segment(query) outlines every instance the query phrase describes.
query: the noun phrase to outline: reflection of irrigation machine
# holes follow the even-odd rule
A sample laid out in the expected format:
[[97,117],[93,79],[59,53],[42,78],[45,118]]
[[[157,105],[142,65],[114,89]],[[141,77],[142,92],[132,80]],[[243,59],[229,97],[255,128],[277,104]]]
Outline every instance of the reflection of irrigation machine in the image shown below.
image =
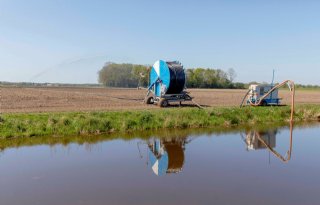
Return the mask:
[[161,107],[165,107],[169,105],[170,102],[179,102],[180,104],[184,101],[192,101],[192,97],[185,91],[186,78],[183,66],[178,61],[166,62],[162,60],[158,60],[153,66],[150,73],[150,80],[147,94],[145,98],[145,104],[157,104]]
[[[184,164],[185,157],[184,153],[185,149],[185,145],[191,141],[184,137],[177,137],[175,138],[163,138],[159,139],[153,138],[147,141],[148,152],[147,157],[147,164],[153,171],[157,176],[160,176],[168,174],[177,173],[181,172]],[[143,158],[142,154],[140,157]],[[139,149],[139,144],[138,147]]]
[[293,122],[290,122],[290,134],[289,149],[284,156],[280,154],[275,150],[276,144],[276,136],[279,130],[275,129],[271,129],[266,131],[260,132],[262,131],[253,130],[246,132],[246,136],[244,137],[241,133],[241,136],[243,140],[246,144],[247,150],[253,150],[268,149],[271,153],[282,161],[286,163],[290,161],[292,152],[293,134]]
[[155,140],[151,142],[148,143],[149,151],[149,156],[148,154],[149,160],[148,165],[150,166],[155,174],[159,176],[171,173],[178,173],[182,171],[182,169],[184,162],[184,160],[185,140],[181,139],[177,139],[173,140]]
[[247,146],[247,150],[255,150],[264,149],[268,148],[264,145],[267,143],[271,148],[275,148],[276,146],[276,138],[277,130],[271,130],[273,129],[263,132],[259,132],[255,130],[252,130],[246,133],[246,137],[243,139]]

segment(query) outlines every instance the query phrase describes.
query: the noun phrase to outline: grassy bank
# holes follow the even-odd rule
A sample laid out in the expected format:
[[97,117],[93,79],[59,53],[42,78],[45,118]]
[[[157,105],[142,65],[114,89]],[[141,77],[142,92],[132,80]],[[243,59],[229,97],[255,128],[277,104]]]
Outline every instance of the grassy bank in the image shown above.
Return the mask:
[[[261,124],[252,126],[238,127],[226,128],[220,127],[208,128],[186,129],[163,129],[155,131],[154,130],[144,131],[139,131],[123,133],[111,133],[99,135],[74,135],[54,137],[50,136],[50,135],[38,137],[19,137],[13,138],[6,140],[0,140],[0,154],[7,149],[41,145],[56,146],[60,145],[63,146],[67,146],[70,144],[76,144],[81,145],[85,144],[90,146],[96,144],[113,140],[122,140],[129,141],[135,139],[144,140],[144,141],[154,137],[159,138],[164,138],[168,140],[174,140],[172,139],[182,138],[186,139],[190,137],[193,138],[205,135],[206,136],[211,136],[220,137],[221,135],[233,133],[247,133],[251,131],[267,132],[271,130],[275,130],[290,129],[288,123],[282,123],[278,124],[266,125]],[[318,126],[317,122],[313,123],[295,123],[294,129],[295,127],[297,129],[309,127]]]
[[[2,114],[0,118],[0,137],[2,139],[15,137],[52,136],[84,135],[93,134],[124,132],[147,130],[157,130],[165,128],[193,128],[216,127],[231,127],[251,125],[262,123],[279,123],[287,121],[290,116],[290,108],[285,106],[283,107],[254,107],[236,108],[209,108],[205,109],[189,108],[182,108],[164,109],[144,111],[126,111],[104,112],[85,112],[51,113],[13,114]],[[319,120],[320,116],[320,105],[301,105],[296,107],[295,118],[296,122]]]

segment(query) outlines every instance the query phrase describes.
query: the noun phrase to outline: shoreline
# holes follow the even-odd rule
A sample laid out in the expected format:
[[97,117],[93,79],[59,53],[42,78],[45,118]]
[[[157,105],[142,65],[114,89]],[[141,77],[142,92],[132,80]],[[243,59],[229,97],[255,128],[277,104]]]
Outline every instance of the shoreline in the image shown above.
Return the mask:
[[[224,128],[218,128],[220,127],[212,128],[184,129],[166,129],[154,131],[155,130],[144,131],[140,131],[121,133],[115,133],[95,135],[78,135],[64,136],[54,137],[50,136],[32,137],[20,137],[0,140],[0,153],[7,149],[45,145],[52,146],[66,146],[70,144],[76,144],[81,145],[85,144],[92,145],[104,142],[115,140],[131,141],[132,140],[148,140],[152,138],[163,139],[163,138],[168,139],[186,138],[191,137],[209,136],[213,135],[218,137],[224,134],[231,133],[244,133],[249,132],[253,130],[256,131],[265,132],[269,130],[275,130],[290,129],[290,125],[287,123],[281,123],[279,124],[271,124],[265,125],[261,124],[257,126]],[[293,125],[293,130],[319,126],[320,124],[319,122],[308,122],[306,123],[297,123]]]
[[[246,107],[242,108],[234,107],[216,107],[201,109],[188,107],[147,110],[136,110],[88,112],[63,112],[41,113],[13,113],[0,115],[0,139],[27,137],[55,136],[93,135],[115,133],[129,133],[135,131],[145,131],[167,129],[206,128],[231,128],[243,126],[253,126],[261,124],[272,124],[289,122],[290,114],[290,106],[280,106],[278,107]],[[295,111],[294,122],[298,123],[303,122],[320,120],[320,105],[297,105]]]

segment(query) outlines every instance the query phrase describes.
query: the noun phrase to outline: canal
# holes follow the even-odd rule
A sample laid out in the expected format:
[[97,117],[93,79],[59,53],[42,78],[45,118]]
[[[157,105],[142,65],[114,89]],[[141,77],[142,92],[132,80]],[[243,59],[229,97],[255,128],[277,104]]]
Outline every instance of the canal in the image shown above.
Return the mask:
[[53,141],[48,140],[43,142],[38,139],[32,138],[21,141],[10,140],[1,142],[0,163],[0,205],[57,205],[148,204],[247,204],[301,204],[308,205],[320,203],[320,131],[320,124],[293,126],[275,126],[260,128],[247,128],[240,130],[227,130],[223,131],[203,130],[164,131],[139,137],[139,134],[123,137],[115,137],[111,139],[107,136],[84,137],[73,141],[57,138]]

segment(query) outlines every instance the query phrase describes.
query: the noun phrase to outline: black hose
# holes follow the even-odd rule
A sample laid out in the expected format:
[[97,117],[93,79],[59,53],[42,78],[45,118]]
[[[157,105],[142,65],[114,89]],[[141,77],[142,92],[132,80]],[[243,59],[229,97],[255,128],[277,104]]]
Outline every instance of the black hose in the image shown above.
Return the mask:
[[170,84],[168,89],[167,90],[166,94],[178,94],[182,92],[185,86],[186,79],[184,69],[182,65],[176,61],[172,61],[174,62],[166,62],[168,66],[170,73]]

